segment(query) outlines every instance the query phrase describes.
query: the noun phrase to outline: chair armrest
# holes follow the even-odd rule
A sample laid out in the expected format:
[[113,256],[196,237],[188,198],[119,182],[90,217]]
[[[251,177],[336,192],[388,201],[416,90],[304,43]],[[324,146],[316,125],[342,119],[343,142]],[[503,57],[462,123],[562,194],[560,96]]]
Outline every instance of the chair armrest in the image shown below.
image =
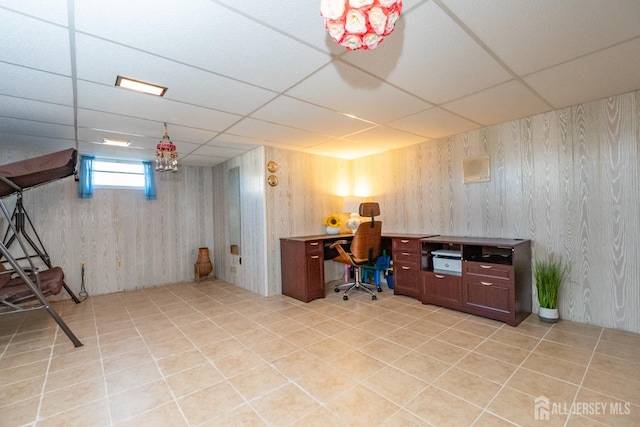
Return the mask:
[[336,241],[329,246],[329,248],[334,249],[336,246],[341,245],[345,245],[349,243],[347,240],[340,240]]

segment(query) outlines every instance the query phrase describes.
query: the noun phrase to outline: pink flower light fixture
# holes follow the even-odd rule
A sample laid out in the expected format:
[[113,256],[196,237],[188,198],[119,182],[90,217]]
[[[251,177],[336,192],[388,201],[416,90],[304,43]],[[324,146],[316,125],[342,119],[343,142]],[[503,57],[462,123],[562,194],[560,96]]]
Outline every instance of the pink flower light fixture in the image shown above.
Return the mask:
[[351,50],[363,49],[368,50],[376,48],[381,41],[394,30],[397,21],[401,13],[402,5],[402,0],[321,0],[321,15],[325,20],[325,27],[335,42]]
[[155,156],[156,157],[155,164],[156,162],[155,170],[161,172],[167,171],[176,172],[178,165],[178,155],[176,147],[172,142],[168,134],[166,122],[164,124],[165,132],[162,140],[157,145]]

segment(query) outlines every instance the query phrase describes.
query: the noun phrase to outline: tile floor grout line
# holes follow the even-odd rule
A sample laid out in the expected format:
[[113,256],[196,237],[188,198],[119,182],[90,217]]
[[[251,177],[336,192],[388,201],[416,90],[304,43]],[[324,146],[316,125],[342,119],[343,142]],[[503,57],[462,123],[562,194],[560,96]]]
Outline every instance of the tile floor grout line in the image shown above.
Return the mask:
[[[580,383],[577,388],[572,401],[570,408],[572,408],[575,403],[578,396],[583,388],[584,381],[586,378],[592,361],[594,357],[599,343],[604,332],[604,328],[602,328],[595,344],[592,351],[588,362],[581,379]],[[564,424],[565,427],[567,426],[573,414],[570,412],[567,417]]]
[[544,339],[544,337],[553,329],[553,325],[552,327],[548,328],[544,335],[538,339],[538,343],[530,350],[527,355],[513,371],[509,376],[504,382],[499,389],[485,406],[484,411],[485,412],[495,416],[499,416],[488,409],[495,400],[498,395],[504,390],[508,383],[518,371],[519,369],[523,367],[526,362],[533,353]]

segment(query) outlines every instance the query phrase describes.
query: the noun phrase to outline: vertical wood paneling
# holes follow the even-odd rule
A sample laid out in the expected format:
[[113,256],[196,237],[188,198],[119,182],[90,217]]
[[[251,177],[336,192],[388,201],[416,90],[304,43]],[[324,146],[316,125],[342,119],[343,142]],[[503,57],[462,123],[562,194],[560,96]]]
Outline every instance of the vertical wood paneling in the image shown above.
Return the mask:
[[[154,201],[145,200],[142,191],[128,190],[96,189],[93,199],[78,199],[76,182],[70,177],[24,191],[24,205],[53,263],[63,268],[67,284],[77,293],[80,289],[82,262],[86,264],[85,283],[88,294],[95,295],[130,290],[193,279],[193,265],[199,245],[213,247],[212,169],[184,167],[176,174],[156,175],[158,199]],[[11,151],[0,151],[0,164],[8,163],[32,157],[39,154]],[[3,199],[10,209],[15,205],[14,196]],[[117,260],[121,261],[121,269],[116,266]]]
[[[608,99],[551,112],[409,147],[354,161],[355,170],[370,173],[375,197],[383,201],[384,221],[383,229],[400,232],[433,232],[441,234],[463,234],[532,239],[535,256],[557,251],[569,264],[570,278],[560,295],[560,313],[563,318],[640,333],[640,251],[638,241],[640,230],[639,158],[640,144],[640,91]],[[492,164],[492,180],[488,183],[463,185],[461,167],[463,158],[489,154]],[[391,165],[395,169],[405,167],[387,180],[376,179],[378,165]],[[407,158],[419,158],[421,162],[414,171]],[[413,219],[408,211],[421,211],[422,219]]]

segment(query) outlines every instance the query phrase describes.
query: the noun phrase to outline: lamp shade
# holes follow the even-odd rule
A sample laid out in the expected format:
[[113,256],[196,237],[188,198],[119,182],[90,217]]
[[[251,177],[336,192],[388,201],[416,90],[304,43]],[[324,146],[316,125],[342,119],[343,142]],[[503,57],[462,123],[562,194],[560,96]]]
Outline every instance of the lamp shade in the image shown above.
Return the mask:
[[325,20],[325,27],[335,42],[351,50],[363,49],[368,50],[375,49],[382,40],[393,31],[402,9],[402,0],[321,0],[320,12]]
[[346,197],[344,198],[343,207],[343,212],[348,213],[357,213],[359,212],[359,208],[361,203],[364,202],[364,198],[360,197]]

